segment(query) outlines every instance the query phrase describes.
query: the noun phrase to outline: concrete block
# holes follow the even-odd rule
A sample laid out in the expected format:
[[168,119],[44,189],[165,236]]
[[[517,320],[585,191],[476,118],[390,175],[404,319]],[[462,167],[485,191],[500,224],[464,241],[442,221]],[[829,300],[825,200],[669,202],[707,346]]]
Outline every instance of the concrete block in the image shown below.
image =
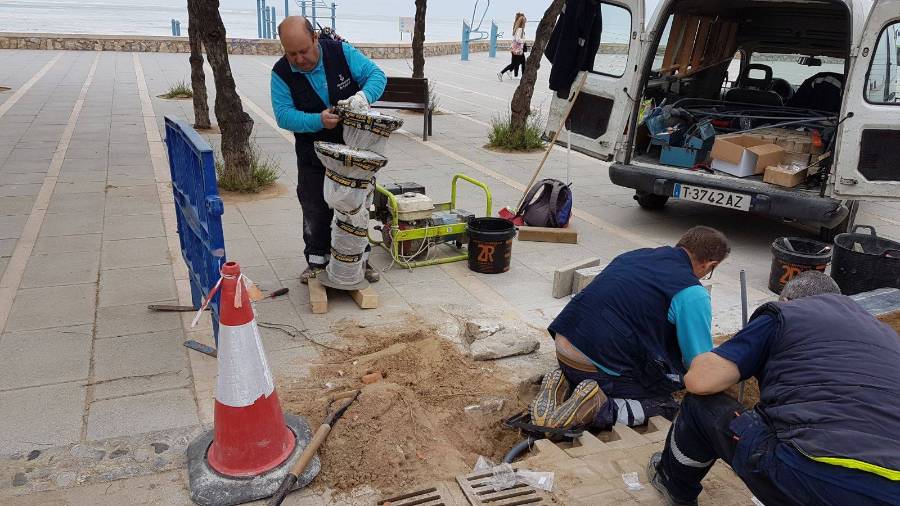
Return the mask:
[[102,266],[103,270],[156,265],[171,264],[166,237],[147,238],[125,239],[113,241],[104,241],[103,247]]
[[612,428],[613,433],[619,438],[614,441],[607,443],[610,448],[615,449],[627,449],[649,444],[652,442],[631,428],[625,425],[617,423]]
[[94,343],[94,399],[102,399],[188,386],[190,382],[188,366],[187,352],[183,345],[182,333],[180,329],[99,340]]
[[[148,309],[146,303],[106,307],[101,307],[97,309],[96,332],[97,339],[137,334],[152,330],[156,331],[180,329],[182,327],[179,313],[154,311]],[[177,304],[176,299],[159,302],[166,304]]]
[[650,441],[657,442],[665,441],[671,426],[671,422],[668,420],[660,416],[655,416],[650,418],[648,423],[647,432],[643,433],[643,436]]
[[58,385],[45,386],[0,392],[0,403],[3,407],[4,414],[0,419],[0,454],[6,455],[76,442],[80,438],[84,408],[85,388],[78,383],[66,383]]
[[565,448],[564,450],[570,457],[577,458],[609,451],[609,447],[603,442],[587,431],[584,431],[580,437],[574,441],[570,448]]
[[102,271],[100,278],[100,288],[99,307],[105,307],[176,300],[177,296],[171,266],[167,265],[130,268]]
[[52,287],[21,289],[17,292],[10,314],[6,329],[9,332],[20,330],[27,330],[58,327],[93,323],[96,294],[96,284],[86,284]]
[[536,441],[531,451],[531,455],[525,462],[525,467],[535,470],[545,470],[551,466],[562,465],[572,460],[568,454],[554,443],[546,439],[541,439]]
[[99,266],[99,252],[88,252],[55,253],[43,255],[32,255],[28,261],[21,284],[21,288],[29,288],[90,283],[96,283]]
[[574,278],[574,274],[577,269],[599,265],[602,260],[598,257],[583,260],[556,270],[554,273],[552,293],[554,298],[560,298],[568,296],[572,294]]
[[88,413],[87,435],[88,439],[101,439],[188,426],[198,424],[197,407],[190,389],[178,389],[93,402]]
[[164,237],[165,233],[163,227],[163,222],[161,216],[156,214],[144,214],[146,215],[123,216],[107,216],[104,221],[103,230],[103,239],[109,241],[114,240],[144,238],[149,237]]
[[573,295],[578,293],[586,287],[606,266],[605,264],[579,269],[577,269],[574,274],[573,281],[573,289],[572,293]]
[[92,337],[90,324],[81,326],[44,330],[19,332],[6,334],[0,340],[0,390],[4,390],[82,380],[88,376],[90,362]]

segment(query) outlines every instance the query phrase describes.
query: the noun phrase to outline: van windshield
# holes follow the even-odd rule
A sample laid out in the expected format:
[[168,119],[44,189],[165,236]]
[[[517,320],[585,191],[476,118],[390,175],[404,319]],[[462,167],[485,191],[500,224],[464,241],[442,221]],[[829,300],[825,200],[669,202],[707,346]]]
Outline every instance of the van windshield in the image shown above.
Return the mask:
[[[821,66],[810,66],[798,63],[798,59],[807,55],[795,54],[783,54],[754,52],[751,56],[750,63],[768,65],[772,70],[772,78],[777,79],[782,79],[788,82],[795,89],[812,76],[826,72],[844,74],[844,60],[840,58],[818,57],[821,62]],[[739,69],[729,69],[729,80],[736,79]]]

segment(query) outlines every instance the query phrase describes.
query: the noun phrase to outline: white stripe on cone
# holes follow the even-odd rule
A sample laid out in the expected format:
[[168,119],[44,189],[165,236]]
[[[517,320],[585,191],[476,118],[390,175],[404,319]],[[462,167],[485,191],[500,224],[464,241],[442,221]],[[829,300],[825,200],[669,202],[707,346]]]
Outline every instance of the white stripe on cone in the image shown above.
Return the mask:
[[220,324],[219,330],[218,367],[218,375],[216,393],[216,399],[219,403],[232,407],[243,407],[251,405],[261,396],[270,396],[274,390],[274,384],[260,338],[258,327],[255,320],[240,326],[231,326]]

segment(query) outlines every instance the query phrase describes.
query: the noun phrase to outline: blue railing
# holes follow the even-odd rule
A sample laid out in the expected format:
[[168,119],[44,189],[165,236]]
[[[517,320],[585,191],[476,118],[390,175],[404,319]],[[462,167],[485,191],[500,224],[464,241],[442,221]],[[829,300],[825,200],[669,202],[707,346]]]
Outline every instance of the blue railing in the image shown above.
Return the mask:
[[[199,308],[203,300],[218,281],[221,267],[226,261],[221,217],[224,211],[223,203],[218,194],[213,149],[186,121],[165,117],[166,140],[182,256],[188,268],[193,306]],[[219,295],[215,294],[210,304],[216,343],[218,335]]]

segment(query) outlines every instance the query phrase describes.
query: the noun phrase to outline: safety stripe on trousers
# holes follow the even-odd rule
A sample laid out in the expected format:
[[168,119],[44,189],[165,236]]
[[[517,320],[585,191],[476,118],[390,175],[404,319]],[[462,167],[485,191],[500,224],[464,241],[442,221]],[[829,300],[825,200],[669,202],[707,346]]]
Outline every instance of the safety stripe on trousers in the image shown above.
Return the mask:
[[[696,468],[703,468],[710,467],[713,463],[715,459],[704,462],[697,461],[685,455],[676,444],[674,436],[674,428],[669,433],[669,444],[672,454],[679,463],[685,466]],[[675,423],[673,422],[673,428]]]
[[269,397],[274,390],[274,383],[261,341],[257,325],[255,319],[248,323],[237,327],[220,324],[218,344],[218,375],[216,393],[216,400],[221,404],[233,407],[243,407],[251,405],[262,396]]
[[617,422],[630,426],[642,425],[646,420],[646,416],[642,406],[639,401],[630,399],[613,399],[618,409]]

